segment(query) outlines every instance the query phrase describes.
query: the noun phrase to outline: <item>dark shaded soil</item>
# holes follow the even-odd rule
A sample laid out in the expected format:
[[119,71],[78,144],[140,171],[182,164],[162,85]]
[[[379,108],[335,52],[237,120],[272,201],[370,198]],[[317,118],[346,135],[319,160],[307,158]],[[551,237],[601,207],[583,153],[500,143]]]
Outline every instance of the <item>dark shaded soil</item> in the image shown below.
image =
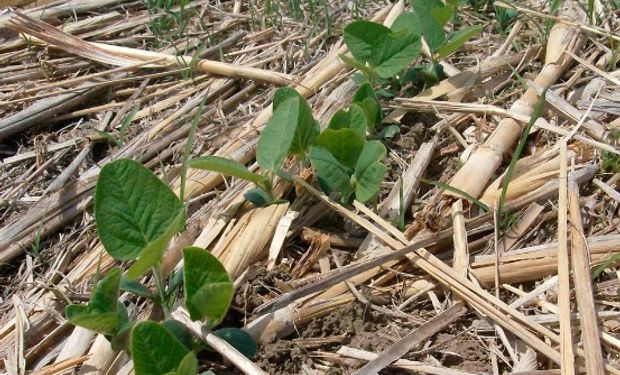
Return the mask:
[[440,333],[435,336],[434,343],[436,350],[432,355],[441,362],[443,366],[450,368],[458,369],[472,373],[492,373],[488,350],[482,345],[480,341],[467,337],[457,338],[453,333]]

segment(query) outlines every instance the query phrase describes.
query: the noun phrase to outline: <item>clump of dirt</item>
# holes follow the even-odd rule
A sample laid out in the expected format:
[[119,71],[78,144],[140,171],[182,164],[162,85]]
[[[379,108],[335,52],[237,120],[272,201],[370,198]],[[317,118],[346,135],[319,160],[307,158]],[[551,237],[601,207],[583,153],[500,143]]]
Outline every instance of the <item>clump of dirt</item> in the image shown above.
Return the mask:
[[[301,367],[303,363],[311,364],[311,351],[319,349],[330,351],[335,351],[342,345],[378,352],[383,350],[393,343],[393,341],[376,333],[384,329],[389,322],[384,315],[368,309],[363,305],[357,303],[335,311],[323,317],[315,319],[304,328],[298,338],[279,339],[275,342],[261,345],[258,356],[255,360],[261,367],[269,373],[278,374],[297,374],[301,372]],[[300,345],[306,339],[344,335],[345,339],[336,345],[332,344],[326,344],[319,347],[305,348]],[[351,372],[344,366],[336,366],[327,373],[331,374],[345,374]],[[355,361],[346,361],[352,365],[358,365]]]
[[377,313],[375,311],[366,309],[362,304],[355,304],[346,308],[335,311],[321,318],[313,320],[304,330],[301,336],[305,338],[316,337],[323,337],[336,335],[346,333],[357,335],[367,332],[374,332],[379,327],[386,324],[386,320],[385,315]]
[[273,291],[281,293],[278,287],[278,283],[286,282],[291,279],[289,265],[282,264],[269,272],[264,266],[256,267],[251,267],[248,271],[247,280],[245,286],[237,289],[234,299],[234,305],[242,309],[247,312],[253,311],[256,307],[261,305],[266,302],[269,298],[273,297]]
[[434,342],[434,352],[439,354],[438,358],[445,367],[454,369],[458,369],[472,373],[488,373],[492,370],[487,349],[477,340],[458,337],[452,333],[440,333],[436,335]]
[[434,115],[414,112],[408,112],[401,120],[401,135],[396,144],[407,154],[413,150],[417,150],[422,143],[429,141],[432,137],[433,132],[430,131],[430,127],[440,120]]
[[271,374],[297,374],[301,373],[301,367],[309,358],[309,353],[290,340],[277,340],[276,342],[263,345],[259,348],[259,352],[258,356],[255,360],[259,367]]

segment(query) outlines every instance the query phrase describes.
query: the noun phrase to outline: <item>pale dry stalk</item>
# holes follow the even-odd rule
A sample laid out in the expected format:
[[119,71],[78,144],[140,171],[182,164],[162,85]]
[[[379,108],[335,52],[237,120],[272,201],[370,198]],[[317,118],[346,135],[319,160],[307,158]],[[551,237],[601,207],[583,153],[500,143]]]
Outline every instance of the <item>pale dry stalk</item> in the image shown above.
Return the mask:
[[586,372],[590,375],[606,374],[600,339],[600,333],[593,296],[593,291],[590,273],[590,259],[584,232],[579,201],[578,187],[573,181],[568,180],[568,207],[571,226],[570,227],[571,256],[575,293],[580,314],[581,340],[585,352]]
[[[511,118],[504,118],[497,126],[486,142],[477,149],[451,180],[450,185],[475,197],[479,197],[493,175],[501,164],[504,154],[508,153],[523,131],[523,125]],[[578,50],[583,42],[583,37],[578,28],[559,23],[552,28],[548,40],[544,66],[534,82],[543,87],[548,87],[555,82],[572,61],[565,53],[566,50]],[[528,89],[521,98],[511,106],[510,111],[528,116],[532,114],[534,108],[539,98],[535,89]],[[575,10],[572,18],[577,18],[579,13]],[[447,195],[451,195],[450,191],[446,193]]]
[[570,299],[570,267],[568,249],[568,229],[567,225],[568,197],[567,192],[568,174],[567,161],[566,157],[567,153],[567,145],[565,141],[560,144],[560,164],[559,187],[558,214],[558,276],[559,280],[558,295],[558,299],[560,323],[560,351],[562,355],[562,366],[561,364],[562,375],[575,375],[575,361],[573,347],[572,332],[570,314],[571,314]]

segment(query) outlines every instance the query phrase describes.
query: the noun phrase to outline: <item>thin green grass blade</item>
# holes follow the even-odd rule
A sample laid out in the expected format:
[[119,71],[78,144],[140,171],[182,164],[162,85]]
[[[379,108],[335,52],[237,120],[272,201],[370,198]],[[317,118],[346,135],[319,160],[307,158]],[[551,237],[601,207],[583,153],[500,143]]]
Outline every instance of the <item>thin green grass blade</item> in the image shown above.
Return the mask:
[[486,212],[490,212],[490,208],[485,204],[479,200],[467,193],[459,189],[447,184],[442,182],[423,179],[421,179],[422,183],[433,185],[456,194],[460,196],[474,204]]

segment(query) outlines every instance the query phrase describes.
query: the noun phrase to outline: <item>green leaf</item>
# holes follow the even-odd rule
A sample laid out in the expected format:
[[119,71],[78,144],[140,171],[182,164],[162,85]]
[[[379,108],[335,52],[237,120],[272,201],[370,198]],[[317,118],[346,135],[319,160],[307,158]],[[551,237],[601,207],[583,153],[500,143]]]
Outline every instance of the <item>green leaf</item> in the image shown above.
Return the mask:
[[254,183],[259,186],[264,187],[269,187],[269,179],[265,176],[251,172],[242,164],[234,160],[216,156],[208,156],[204,157],[200,157],[189,160],[189,167],[213,171],[221,173],[225,175],[236,177]]
[[301,119],[296,130],[294,138],[289,153],[294,155],[298,155],[304,157],[309,148],[320,133],[320,127],[318,121],[314,120],[311,114],[308,121]]
[[[126,321],[120,324],[118,330],[109,338],[111,348],[115,351],[125,350],[131,356],[131,333],[134,326],[138,322],[134,321],[129,321],[129,318],[127,317]],[[122,303],[119,303],[119,307],[123,306],[122,307],[126,314],[126,309]]]
[[209,252],[203,249],[195,247],[188,247],[183,250],[184,266],[184,284],[186,297],[185,303],[192,320],[202,320],[206,318],[212,326],[219,324],[225,316],[233,297],[234,288],[231,280],[226,270],[216,257]]
[[450,55],[455,52],[464,44],[473,37],[478,35],[484,28],[482,25],[475,25],[458,31],[451,34],[446,41],[444,45],[439,48],[436,53],[438,58],[442,59]]
[[145,321],[137,324],[132,331],[132,357],[134,364],[134,370],[136,375],[162,375],[176,370],[189,352],[185,346],[171,334],[168,330],[158,323],[151,321]]
[[363,100],[367,99],[370,99],[377,100],[376,94],[375,93],[370,83],[366,82],[366,83],[361,84],[356,91],[351,102],[360,104]]
[[404,12],[398,16],[391,26],[391,30],[394,32],[399,32],[404,30],[408,31],[413,34],[420,36],[421,32],[420,25],[417,16],[412,12]]
[[182,323],[176,320],[170,319],[172,320],[166,320],[160,324],[190,351],[192,349],[192,345],[193,337],[191,333],[187,327]]
[[166,249],[167,245],[170,240],[183,226],[185,219],[185,211],[181,210],[177,215],[176,219],[169,227],[167,232],[166,232],[156,240],[149,243],[147,245],[140,254],[140,256],[127,271],[127,278],[130,280],[135,280],[147,272],[149,268],[160,262]]
[[454,14],[454,8],[450,6],[441,6],[443,7],[431,8],[430,12],[434,19],[442,26],[448,23]]
[[93,313],[85,306],[81,305],[68,305],[65,312],[67,318],[72,324],[103,334],[114,334],[119,320],[117,312]]
[[182,285],[183,281],[183,270],[182,268],[177,270],[172,272],[172,273],[168,278],[168,284],[166,290],[166,294],[168,298],[169,298],[177,294],[179,287]]
[[433,52],[442,45],[445,39],[445,34],[443,29],[443,25],[432,13],[434,9],[443,8],[445,5],[438,0],[413,0],[412,5],[413,9],[417,17],[422,31],[422,35]]
[[119,306],[118,298],[121,275],[121,270],[118,268],[113,268],[93,289],[89,303],[86,305],[69,305],[66,309],[66,317],[72,324],[89,329],[98,333],[111,334],[115,333],[120,321]]
[[293,141],[296,130],[300,107],[298,97],[287,93],[286,97],[280,97],[278,104],[274,109],[273,114],[263,131],[258,141],[256,154],[258,164],[263,168],[270,171],[274,171],[280,168],[288,153]]
[[135,295],[143,297],[150,299],[154,298],[153,293],[145,286],[139,282],[130,280],[126,277],[122,277],[120,284],[120,289],[124,291],[129,292]]
[[348,111],[340,110],[336,112],[330,121],[328,128],[333,130],[344,129],[351,129],[358,133],[362,138],[366,138],[367,122],[366,112],[357,104],[352,104]]
[[328,129],[338,130],[339,129],[349,128],[350,118],[350,113],[345,110],[338,110],[332,117],[328,125]]
[[315,146],[311,148],[310,155],[310,160],[315,172],[320,180],[328,186],[329,190],[338,192],[342,195],[342,200],[347,201],[352,192],[352,189],[350,183],[350,174],[346,167],[341,164],[327,149],[321,146]]
[[336,130],[330,129],[326,129],[320,134],[315,143],[317,146],[322,146],[334,156],[343,166],[351,169],[355,168],[359,156],[364,146],[365,140],[356,130],[344,128]]
[[293,120],[296,124],[294,137],[288,152],[297,155],[303,155],[308,149],[320,131],[319,123],[312,117],[312,112],[305,98],[299,94],[296,90],[288,87],[284,87],[277,90],[273,98],[273,105],[274,111],[278,111],[278,107],[288,99],[296,98],[298,107],[297,110],[297,117]]
[[257,189],[252,189],[248,191],[244,194],[244,198],[253,204],[257,207],[264,207],[268,205],[272,202],[272,198],[269,193],[262,189],[256,188]]
[[180,375],[194,375],[198,374],[198,361],[194,353],[190,352],[183,358],[176,372]]
[[372,87],[369,83],[365,83],[360,85],[353,98],[353,102],[361,107],[364,111],[366,115],[368,128],[372,130],[376,124],[381,123],[382,115],[380,104]]
[[184,207],[178,198],[171,189],[149,170],[136,161],[125,159],[121,159],[108,164],[101,170],[97,184],[95,198],[95,217],[98,234],[107,252],[115,258],[121,260],[131,260],[139,256],[146,250],[161,247],[161,253],[171,237],[179,231],[184,221]]
[[348,65],[355,69],[356,69],[363,73],[367,78],[375,80],[379,78],[376,74],[373,69],[365,65],[365,63],[356,60],[343,54],[338,57]]
[[400,133],[400,128],[396,125],[390,125],[381,130],[382,131],[378,134],[381,138],[390,139],[394,137],[398,134]]
[[403,31],[396,33],[391,33],[383,36],[379,45],[375,46],[372,50],[371,64],[379,77],[387,79],[392,77],[399,73],[413,61],[419,55],[421,46],[420,40],[419,36],[413,34],[407,31]]
[[282,88],[277,91],[279,92],[285,90],[291,93],[286,95],[297,97],[298,101],[298,116],[295,124],[297,124],[293,140],[288,152],[295,155],[303,156],[307,151],[319,134],[320,130],[319,123],[312,117],[312,111],[305,98],[300,95],[296,90],[289,88]]
[[380,141],[371,141],[365,144],[355,168],[356,186],[356,196],[357,200],[363,203],[373,198],[379,193],[381,184],[387,169],[385,165],[380,162],[386,156],[386,149]]
[[230,344],[242,354],[247,358],[251,359],[257,354],[258,350],[257,345],[253,338],[246,331],[236,328],[224,328],[213,332],[218,336]]
[[381,43],[382,37],[391,33],[390,29],[378,23],[367,21],[355,21],[350,23],[345,27],[343,35],[346,44],[354,58],[361,62],[369,61],[372,56],[372,50]]

